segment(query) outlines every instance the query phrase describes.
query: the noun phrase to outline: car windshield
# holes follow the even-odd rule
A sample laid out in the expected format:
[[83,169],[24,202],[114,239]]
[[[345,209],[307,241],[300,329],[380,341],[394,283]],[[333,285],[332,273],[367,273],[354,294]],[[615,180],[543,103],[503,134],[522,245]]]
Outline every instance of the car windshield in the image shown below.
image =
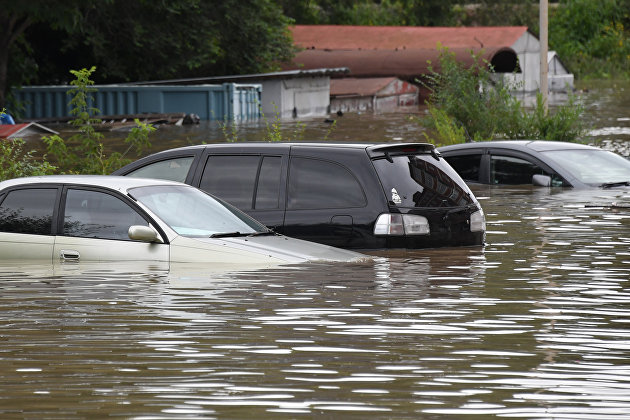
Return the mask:
[[401,207],[438,207],[465,206],[475,203],[470,190],[455,171],[448,165],[444,159],[437,159],[431,155],[407,155],[391,156],[375,159],[373,162],[385,191],[389,204]]
[[549,157],[567,170],[576,178],[580,181],[586,184],[599,185],[630,182],[630,161],[614,153],[603,150],[556,150],[543,152]]
[[214,198],[195,188],[184,186],[167,186],[163,185],[132,188],[129,193],[132,197],[147,207],[156,215],[176,232],[183,236],[203,237],[212,236],[234,236],[269,232],[267,228],[227,203]]

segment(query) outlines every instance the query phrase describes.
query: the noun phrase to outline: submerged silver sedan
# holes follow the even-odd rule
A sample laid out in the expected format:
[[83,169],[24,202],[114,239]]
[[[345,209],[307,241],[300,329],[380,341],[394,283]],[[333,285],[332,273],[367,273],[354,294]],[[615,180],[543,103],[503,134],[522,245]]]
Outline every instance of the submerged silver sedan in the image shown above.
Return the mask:
[[0,260],[131,261],[153,261],[176,263],[205,263],[217,265],[234,265],[240,268],[319,261],[359,261],[367,257],[358,253],[278,235],[234,207],[193,187],[178,182],[110,176],[81,176],[66,175],[22,178],[0,182]]

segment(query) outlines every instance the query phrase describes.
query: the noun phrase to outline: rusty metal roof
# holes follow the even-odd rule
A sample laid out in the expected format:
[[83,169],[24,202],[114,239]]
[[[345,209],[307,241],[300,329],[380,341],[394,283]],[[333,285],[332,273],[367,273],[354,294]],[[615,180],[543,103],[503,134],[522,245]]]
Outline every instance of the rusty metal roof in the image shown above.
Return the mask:
[[304,69],[346,67],[350,68],[350,77],[380,77],[393,76],[410,79],[429,73],[430,61],[434,67],[438,64],[440,51],[437,47],[442,44],[455,54],[457,60],[469,65],[473,62],[471,51],[481,55],[486,60],[492,64],[497,72],[508,72],[519,71],[517,57],[511,46],[528,31],[526,27],[469,27],[463,28],[429,27],[342,26],[338,25],[296,25],[292,29],[295,44],[305,49],[297,53],[292,63],[283,67],[287,69]]
[[[436,49],[375,50],[319,50],[305,50],[298,53],[289,68],[349,67],[351,77],[380,77],[393,76],[409,79],[429,73],[429,67],[433,66],[437,71],[440,51]],[[482,57],[493,64],[497,72],[511,72],[517,69],[517,60],[516,53],[510,48],[484,50]],[[450,49],[458,61],[470,66],[474,61],[469,49]]]
[[331,25],[297,25],[291,28],[294,42],[297,46],[308,49],[352,50],[361,49],[380,50],[413,49],[435,49],[438,44],[451,48],[472,48],[476,49],[510,47],[529,30],[525,26],[495,27],[422,27],[400,26],[365,26]]
[[335,97],[373,96],[378,94],[398,82],[398,86],[394,88],[396,94],[409,93],[418,93],[417,87],[394,77],[382,77],[380,78],[352,78],[332,79],[330,82],[330,96]]

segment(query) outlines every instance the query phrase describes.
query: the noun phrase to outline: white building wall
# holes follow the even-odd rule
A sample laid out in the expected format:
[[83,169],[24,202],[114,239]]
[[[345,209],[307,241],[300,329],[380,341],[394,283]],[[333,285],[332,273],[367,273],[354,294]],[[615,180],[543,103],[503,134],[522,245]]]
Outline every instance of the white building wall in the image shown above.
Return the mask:
[[262,110],[267,118],[272,118],[277,115],[283,118],[318,116],[323,116],[327,115],[330,103],[330,80],[329,76],[322,76],[320,77],[304,77],[296,78],[271,80],[263,82],[262,101]]
[[539,90],[540,80],[540,44],[537,38],[527,31],[511,46],[517,54],[522,73],[515,73],[506,75],[504,80],[511,86],[512,90],[523,92],[533,92]]
[[262,81],[261,108],[264,115],[269,119],[273,119],[276,113],[280,112],[282,104],[282,80],[278,79],[271,80],[266,80]]
[[[517,54],[522,73],[508,74],[504,76],[504,81],[509,84],[512,90],[523,94],[532,93],[538,91],[540,86],[540,43],[538,39],[529,32],[525,32],[511,47]],[[550,91],[570,91],[573,87],[573,77],[561,63],[555,55],[555,53],[549,53],[548,87]]]

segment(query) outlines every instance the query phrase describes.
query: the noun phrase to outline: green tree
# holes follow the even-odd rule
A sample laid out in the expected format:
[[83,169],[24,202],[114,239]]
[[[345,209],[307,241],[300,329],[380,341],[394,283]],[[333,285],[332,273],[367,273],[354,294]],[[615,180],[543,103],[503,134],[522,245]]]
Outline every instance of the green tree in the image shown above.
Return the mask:
[[555,49],[573,72],[578,76],[605,77],[630,76],[630,0],[564,0],[551,12],[549,24],[549,38],[550,46]]
[[[0,58],[0,91],[6,93],[7,87],[24,83],[23,75],[30,76],[30,80],[42,84],[70,82],[67,68],[88,68],[94,64],[100,69],[95,82],[119,82],[262,72],[279,69],[278,63],[290,60],[294,51],[288,26],[292,21],[282,14],[282,9],[273,0],[172,0],[168,1],[136,0],[40,0],[17,1],[0,0],[0,28],[3,45],[12,45],[12,53]],[[2,81],[2,68],[22,68],[22,74]],[[28,61],[33,65],[24,67]]]
[[[70,33],[79,29],[81,17],[80,5],[92,3],[92,0],[30,0],[26,1],[0,0],[0,107],[6,106],[6,92],[10,82],[9,78],[10,74],[15,78],[14,84],[21,83],[28,80],[29,73],[23,71],[28,69],[33,71],[34,67],[27,64],[30,53],[30,47],[25,38],[25,34],[29,28],[40,22],[45,22],[53,30],[62,30]],[[8,72],[10,68],[16,69],[12,73]]]
[[92,8],[85,18],[84,31],[68,39],[66,49],[85,51],[84,62],[74,63],[86,68],[87,62],[95,63],[99,69],[99,77],[106,81],[122,80],[127,81],[150,80],[167,78],[249,73],[275,70],[278,62],[289,59],[292,55],[292,42],[287,28],[290,21],[281,13],[281,9],[271,0],[224,0],[220,2],[209,0],[182,0],[163,2],[148,0],[109,0],[106,5],[100,4]]
[[447,25],[452,22],[452,6],[455,0],[317,0],[278,0],[287,16],[295,20],[296,24],[331,24],[354,25],[405,25],[428,26]]
[[532,31],[537,32],[539,24],[539,0],[478,0],[465,2],[459,0],[452,10],[458,25],[465,26],[528,26]]

